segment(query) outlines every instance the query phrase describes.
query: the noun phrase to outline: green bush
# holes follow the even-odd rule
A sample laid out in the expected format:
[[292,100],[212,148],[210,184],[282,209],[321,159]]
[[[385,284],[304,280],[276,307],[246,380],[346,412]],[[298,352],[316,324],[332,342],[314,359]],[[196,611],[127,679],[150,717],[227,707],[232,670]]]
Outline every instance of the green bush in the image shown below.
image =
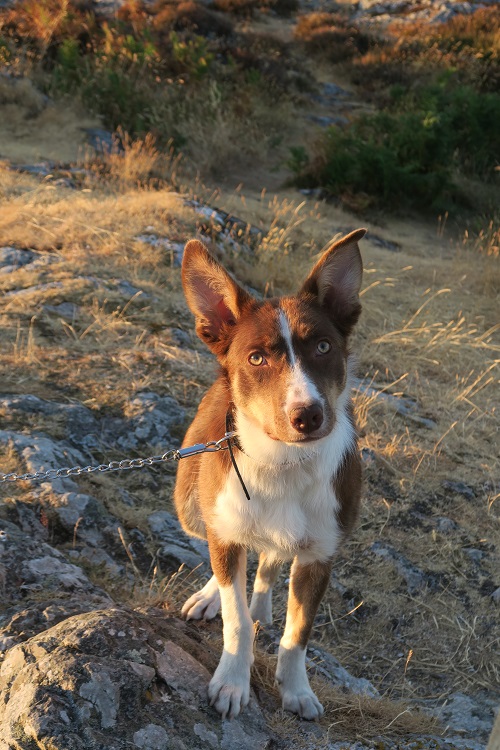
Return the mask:
[[300,150],[294,149],[288,164],[299,184],[306,187],[321,186],[334,195],[368,194],[371,205],[382,205],[386,208],[412,206],[419,209],[450,210],[460,197],[456,179],[459,174],[493,181],[500,147],[500,96],[496,94],[480,94],[468,87],[448,88],[444,84],[425,87],[410,94],[394,89],[392,105],[387,110],[355,120],[346,130],[330,127],[315,145],[313,158],[309,158]]
[[8,45],[6,41],[0,36],[0,65],[7,64],[11,57],[11,53]]
[[465,175],[491,179],[500,154],[500,95],[496,93],[479,93],[467,85],[449,89],[444,85],[436,85],[424,88],[411,96],[402,98],[400,107],[412,106],[421,114],[434,118],[438,121],[443,143],[447,143],[452,152],[453,162]]

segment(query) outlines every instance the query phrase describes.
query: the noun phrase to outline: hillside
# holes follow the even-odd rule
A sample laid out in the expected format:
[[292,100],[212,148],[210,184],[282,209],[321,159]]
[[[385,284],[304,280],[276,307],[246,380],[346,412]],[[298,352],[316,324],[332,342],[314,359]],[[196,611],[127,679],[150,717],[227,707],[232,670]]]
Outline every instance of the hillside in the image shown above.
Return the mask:
[[[498,312],[499,274],[496,162],[473,166],[465,147],[455,151],[434,203],[411,196],[397,200],[380,184],[364,191],[323,178],[325,137],[359,139],[369,131],[349,129],[359,116],[403,117],[386,96],[402,57],[392,60],[384,41],[397,21],[405,27],[391,44],[406,59],[405,75],[444,64],[437,41],[423,58],[410,29],[435,16],[433,3],[373,9],[375,5],[270,8],[268,3],[189,3],[184,26],[167,2],[152,9],[130,2],[115,15],[92,17],[90,4],[76,4],[51,27],[27,4],[2,10],[0,42],[5,68],[0,78],[0,343],[0,473],[20,473],[152,456],[177,447],[203,393],[215,375],[215,362],[197,339],[181,288],[179,267],[184,241],[197,234],[248,287],[265,296],[295,290],[323,246],[334,236],[362,225],[369,229],[361,248],[365,267],[362,320],[353,344],[360,358],[355,399],[365,473],[365,499],[357,531],[338,557],[332,584],[318,614],[310,648],[310,671],[326,711],[321,723],[311,725],[282,714],[272,682],[276,645],[283,624],[288,579],[284,570],[277,589],[275,623],[258,631],[251,708],[239,721],[221,723],[205,702],[205,686],[220,649],[221,623],[185,624],[179,618],[181,604],[208,576],[206,549],[183,536],[172,513],[173,463],[129,471],[0,484],[0,562],[4,595],[0,611],[1,693],[0,748],[242,747],[255,748],[485,748],[499,698],[499,607]],[[102,51],[94,40],[108,22],[108,63],[125,38],[134,93],[171,77],[175,91],[138,102],[151,121],[138,123],[103,86]],[[446,61],[459,71],[462,56],[467,72],[437,105],[447,107],[460,87],[470,87],[494,108],[494,91],[481,83],[496,72],[493,52],[468,67],[469,53],[454,47]],[[84,16],[88,47],[78,46],[78,71],[71,68],[69,39],[79,39]],[[494,5],[475,39],[487,46]],[[174,57],[149,55],[150,45],[166,44]],[[437,161],[410,175],[443,174]],[[469,16],[452,15],[451,24],[472,24]],[[324,50],[344,50],[340,61]]]

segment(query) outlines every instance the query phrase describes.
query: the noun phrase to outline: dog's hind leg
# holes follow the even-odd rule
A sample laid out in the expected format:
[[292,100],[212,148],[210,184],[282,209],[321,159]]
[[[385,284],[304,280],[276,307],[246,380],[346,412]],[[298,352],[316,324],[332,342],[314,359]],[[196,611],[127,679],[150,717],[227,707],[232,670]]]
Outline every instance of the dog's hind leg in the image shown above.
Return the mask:
[[259,564],[255,579],[252,597],[250,607],[250,613],[254,622],[258,621],[264,624],[270,624],[272,621],[272,590],[281,569],[281,563],[274,558],[261,552],[259,559]]
[[215,576],[213,575],[206,585],[202,589],[191,596],[185,603],[182,608],[182,613],[187,620],[194,619],[202,619],[209,620],[214,618],[220,610],[221,603],[220,596],[219,587]]
[[332,565],[330,561],[322,562],[315,562],[303,565],[295,558],[291,572],[288,606],[285,630],[279,648],[276,678],[282,698],[283,708],[298,714],[302,718],[311,720],[319,718],[323,713],[323,707],[310,687],[306,671],[305,661],[307,644],[317,610],[328,584]]

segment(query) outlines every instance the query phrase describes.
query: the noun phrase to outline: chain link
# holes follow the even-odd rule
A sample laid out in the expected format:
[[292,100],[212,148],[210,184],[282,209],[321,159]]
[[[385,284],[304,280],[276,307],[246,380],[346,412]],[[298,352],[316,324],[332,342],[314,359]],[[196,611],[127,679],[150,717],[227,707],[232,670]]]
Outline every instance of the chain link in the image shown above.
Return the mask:
[[32,481],[51,480],[62,477],[77,476],[84,474],[112,472],[139,469],[174,460],[178,460],[203,453],[217,452],[221,450],[227,450],[225,443],[237,434],[234,432],[226,432],[224,436],[216,441],[211,441],[205,444],[201,443],[184,448],[170,450],[161,455],[139,458],[126,459],[119,461],[112,461],[107,464],[101,464],[96,466],[74,467],[63,467],[59,469],[50,469],[44,472],[39,472],[21,474],[11,473],[6,474],[0,473],[0,484],[9,482],[22,481]]

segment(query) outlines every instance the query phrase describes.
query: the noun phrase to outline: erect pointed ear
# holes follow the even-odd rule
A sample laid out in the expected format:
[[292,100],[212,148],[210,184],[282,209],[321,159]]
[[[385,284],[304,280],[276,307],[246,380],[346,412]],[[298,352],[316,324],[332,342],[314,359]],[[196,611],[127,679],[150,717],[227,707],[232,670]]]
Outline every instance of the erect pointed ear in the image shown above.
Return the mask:
[[182,281],[187,302],[196,319],[196,333],[217,355],[225,354],[229,345],[229,334],[231,327],[235,325],[244,307],[254,299],[233,280],[227,272],[209,253],[206,247],[199,240],[190,240],[185,247],[182,265]]
[[359,301],[359,292],[361,284],[363,267],[358,242],[366,234],[366,229],[358,229],[330,246],[317,263],[304,283],[300,293],[314,296],[320,304],[330,312],[337,326],[344,335],[348,336],[357,321],[361,311],[361,305]]

